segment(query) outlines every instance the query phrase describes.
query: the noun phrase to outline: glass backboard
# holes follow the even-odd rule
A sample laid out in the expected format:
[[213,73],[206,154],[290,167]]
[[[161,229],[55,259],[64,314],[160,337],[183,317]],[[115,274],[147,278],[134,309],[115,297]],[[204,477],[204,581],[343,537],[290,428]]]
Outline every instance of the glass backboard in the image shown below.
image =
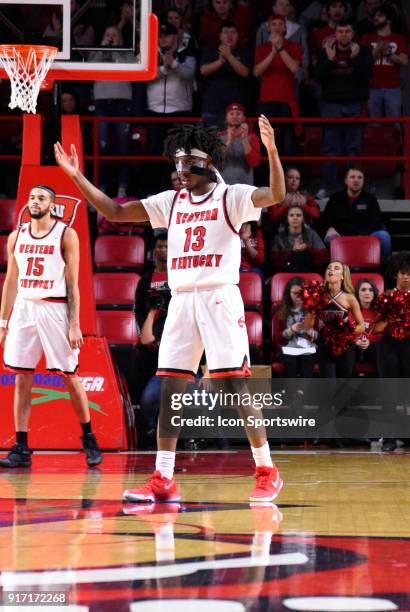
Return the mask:
[[[25,44],[48,45],[56,46],[59,51],[47,78],[56,80],[147,80],[156,76],[157,56],[157,19],[151,12],[151,0],[0,0],[0,44],[20,45]],[[0,76],[4,76],[4,72],[0,71]]]

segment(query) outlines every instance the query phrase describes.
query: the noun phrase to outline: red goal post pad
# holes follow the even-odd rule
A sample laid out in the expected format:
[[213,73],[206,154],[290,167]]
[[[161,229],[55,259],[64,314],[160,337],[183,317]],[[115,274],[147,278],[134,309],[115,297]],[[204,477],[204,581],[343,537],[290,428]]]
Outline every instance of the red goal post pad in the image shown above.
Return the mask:
[[51,166],[23,165],[21,169],[16,207],[16,226],[20,217],[24,223],[28,218],[24,209],[27,204],[30,191],[35,185],[44,184],[53,188],[57,195],[56,202],[57,218],[65,222],[71,220],[71,225],[76,231],[79,237],[80,251],[79,285],[80,293],[80,324],[83,335],[96,335],[96,311],[93,287],[93,275],[87,209],[87,203],[72,181],[68,178],[58,166]]
[[[124,417],[125,412],[117,379],[110,356],[110,350],[105,338],[97,337],[87,337],[80,353],[78,374],[81,378],[89,402],[94,431],[102,448],[109,450],[127,450],[126,428]],[[35,372],[32,393],[32,412],[30,422],[30,447],[34,449],[81,449],[81,429],[67,393],[63,376],[57,372],[46,372],[44,357]],[[2,423],[0,429],[0,449],[8,449],[15,443],[15,435],[13,413],[13,400],[15,384],[15,374],[5,370],[3,363],[3,349],[0,347],[0,392],[2,411]]]

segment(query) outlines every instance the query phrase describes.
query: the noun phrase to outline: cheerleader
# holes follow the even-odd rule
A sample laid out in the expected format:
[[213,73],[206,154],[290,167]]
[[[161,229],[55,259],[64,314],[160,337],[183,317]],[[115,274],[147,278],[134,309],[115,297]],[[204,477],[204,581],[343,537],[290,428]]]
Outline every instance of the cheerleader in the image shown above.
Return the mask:
[[[386,379],[405,378],[410,378],[410,298],[409,294],[410,290],[410,252],[401,252],[393,265],[396,270],[396,285],[393,290],[384,294],[380,297],[376,306],[380,313],[380,318],[375,326],[375,330],[383,334],[378,346],[377,361],[379,376]],[[396,385],[392,382],[385,381],[385,389],[388,384],[393,405],[398,402]],[[396,447],[396,440],[384,437],[382,451],[393,451]]]
[[[319,318],[318,357],[321,378],[348,378],[352,377],[355,361],[355,353],[354,334],[363,333],[365,329],[363,317],[352,284],[349,267],[338,261],[333,261],[327,267],[325,275],[324,293],[324,304],[315,314]],[[306,315],[306,329],[313,328],[314,315]],[[352,325],[349,331],[349,312],[357,326]]]

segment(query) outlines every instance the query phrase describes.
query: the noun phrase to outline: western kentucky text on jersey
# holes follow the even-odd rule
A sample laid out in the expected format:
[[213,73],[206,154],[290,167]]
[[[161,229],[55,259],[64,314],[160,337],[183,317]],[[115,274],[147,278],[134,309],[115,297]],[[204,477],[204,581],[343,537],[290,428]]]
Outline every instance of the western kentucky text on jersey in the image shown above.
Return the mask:
[[18,295],[28,299],[41,299],[57,297],[66,297],[65,264],[62,252],[62,241],[67,225],[57,220],[46,236],[38,237],[32,236],[30,222],[23,224],[18,233],[15,245],[14,254],[18,268]]
[[206,255],[182,256],[183,257],[172,258],[171,265],[171,270],[203,267],[219,267],[223,254],[208,254]]
[[202,221],[216,221],[218,218],[218,208],[213,208],[213,209],[191,212],[177,212],[176,217],[176,223],[179,224],[184,223],[188,223]]
[[20,279],[20,287],[27,289],[33,288],[34,289],[40,288],[43,289],[52,289],[54,284],[54,280],[41,280],[29,279],[23,278],[25,279]]
[[242,223],[259,219],[261,209],[255,207],[252,200],[252,194],[256,188],[249,185],[227,185],[219,182],[210,192],[197,197],[184,188],[177,192],[168,190],[141,200],[155,229],[168,227],[168,281],[171,291],[188,291],[220,287],[226,285],[234,285],[238,283],[241,252],[240,238],[238,232]]
[[46,245],[30,244],[19,244],[19,253],[40,254],[54,254],[55,250],[54,245],[50,245],[44,244]]

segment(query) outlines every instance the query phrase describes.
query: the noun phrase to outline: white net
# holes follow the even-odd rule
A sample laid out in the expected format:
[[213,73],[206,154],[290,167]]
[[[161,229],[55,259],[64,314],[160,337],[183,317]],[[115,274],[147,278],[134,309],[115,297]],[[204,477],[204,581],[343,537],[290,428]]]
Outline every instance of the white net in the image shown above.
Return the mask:
[[0,62],[9,77],[11,85],[11,94],[9,106],[11,109],[18,108],[25,112],[32,113],[36,113],[36,108],[37,100],[41,86],[54,59],[58,49],[54,47],[32,46],[23,46],[15,47],[7,45],[0,45]]

